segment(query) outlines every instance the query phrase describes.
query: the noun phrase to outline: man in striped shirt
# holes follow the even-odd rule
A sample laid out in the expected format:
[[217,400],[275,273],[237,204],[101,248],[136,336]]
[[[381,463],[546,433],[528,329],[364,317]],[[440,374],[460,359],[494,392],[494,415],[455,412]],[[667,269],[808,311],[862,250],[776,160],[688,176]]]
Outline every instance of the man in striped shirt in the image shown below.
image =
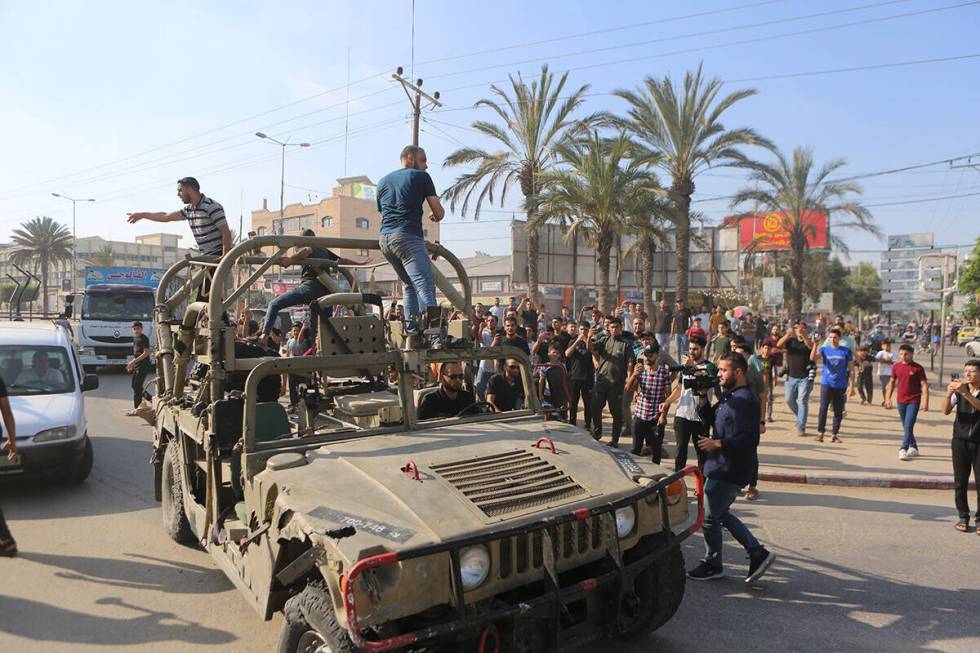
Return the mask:
[[159,222],[166,222],[187,220],[190,226],[198,247],[204,255],[222,256],[232,248],[232,239],[223,208],[220,204],[202,194],[197,180],[191,176],[178,180],[177,194],[185,204],[184,208],[178,211],[168,213],[162,212],[138,212],[129,214],[128,223],[135,223],[143,219]]

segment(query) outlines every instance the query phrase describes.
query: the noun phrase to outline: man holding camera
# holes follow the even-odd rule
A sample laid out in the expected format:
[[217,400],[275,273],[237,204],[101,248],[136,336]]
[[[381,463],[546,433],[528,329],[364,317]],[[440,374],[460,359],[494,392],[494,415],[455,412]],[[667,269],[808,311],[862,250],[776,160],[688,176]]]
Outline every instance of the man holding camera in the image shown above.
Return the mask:
[[[677,450],[675,456],[675,470],[681,469],[687,465],[688,444],[692,442],[696,445],[698,437],[706,436],[711,423],[711,400],[713,393],[709,387],[704,389],[693,387],[699,384],[697,377],[708,377],[712,379],[717,378],[717,368],[705,358],[706,341],[702,338],[693,336],[688,345],[689,356],[682,363],[690,369],[684,371],[680,381],[674,387],[667,399],[661,404],[659,422],[665,425],[670,405],[677,401],[678,405],[675,412],[674,429]],[[699,467],[703,467],[704,460],[702,452],[696,448]]]
[[722,525],[726,528],[748,553],[750,563],[745,583],[749,585],[762,576],[775,559],[775,555],[768,551],[730,510],[732,503],[746,484],[756,463],[760,432],[761,405],[746,383],[747,362],[743,356],[733,352],[722,356],[719,362],[719,378],[723,392],[715,411],[713,437],[701,436],[697,447],[707,455],[704,470],[707,480],[705,484],[705,518],[703,527],[706,549],[706,554],[698,566],[688,571],[686,576],[693,580],[710,580],[724,576],[722,561]]

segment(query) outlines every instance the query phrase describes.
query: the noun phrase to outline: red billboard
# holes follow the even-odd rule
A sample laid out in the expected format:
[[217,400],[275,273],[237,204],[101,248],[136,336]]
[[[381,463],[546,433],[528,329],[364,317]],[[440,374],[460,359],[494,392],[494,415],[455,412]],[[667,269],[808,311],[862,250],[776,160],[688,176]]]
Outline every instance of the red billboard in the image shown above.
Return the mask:
[[[756,251],[790,250],[790,219],[786,211],[754,214],[738,220],[733,216],[725,219],[725,224],[734,224],[737,220],[739,227],[739,241],[740,249],[745,250],[750,248]],[[828,247],[828,223],[827,214],[822,211],[804,211],[802,221],[806,228],[807,241],[810,248],[823,249]]]

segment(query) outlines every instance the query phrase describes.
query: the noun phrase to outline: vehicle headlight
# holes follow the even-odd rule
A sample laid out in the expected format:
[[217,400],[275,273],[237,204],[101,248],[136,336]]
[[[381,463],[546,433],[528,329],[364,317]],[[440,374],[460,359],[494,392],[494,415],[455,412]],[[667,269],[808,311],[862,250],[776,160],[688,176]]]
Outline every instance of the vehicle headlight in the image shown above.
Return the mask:
[[74,438],[77,431],[75,426],[64,426],[45,430],[35,435],[33,441],[37,443],[68,439]]
[[636,522],[636,514],[635,509],[631,506],[626,506],[615,511],[617,533],[620,538],[624,538],[632,532]]
[[486,547],[482,545],[475,545],[462,550],[460,554],[460,568],[463,590],[471,590],[481,585],[489,575],[490,569],[490,555]]

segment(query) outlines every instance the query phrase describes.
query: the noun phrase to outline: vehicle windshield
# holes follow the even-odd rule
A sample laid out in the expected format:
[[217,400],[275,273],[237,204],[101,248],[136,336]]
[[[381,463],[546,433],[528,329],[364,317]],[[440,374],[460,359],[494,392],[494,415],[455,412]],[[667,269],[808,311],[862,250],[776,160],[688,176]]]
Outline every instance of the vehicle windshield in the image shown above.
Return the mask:
[[0,377],[4,380],[10,396],[43,395],[69,393],[75,391],[75,381],[70,362],[68,352],[64,347],[54,346],[41,346],[5,345],[0,347]]
[[153,293],[113,292],[87,293],[83,301],[81,319],[121,322],[136,320],[151,320],[153,316],[154,300]]

